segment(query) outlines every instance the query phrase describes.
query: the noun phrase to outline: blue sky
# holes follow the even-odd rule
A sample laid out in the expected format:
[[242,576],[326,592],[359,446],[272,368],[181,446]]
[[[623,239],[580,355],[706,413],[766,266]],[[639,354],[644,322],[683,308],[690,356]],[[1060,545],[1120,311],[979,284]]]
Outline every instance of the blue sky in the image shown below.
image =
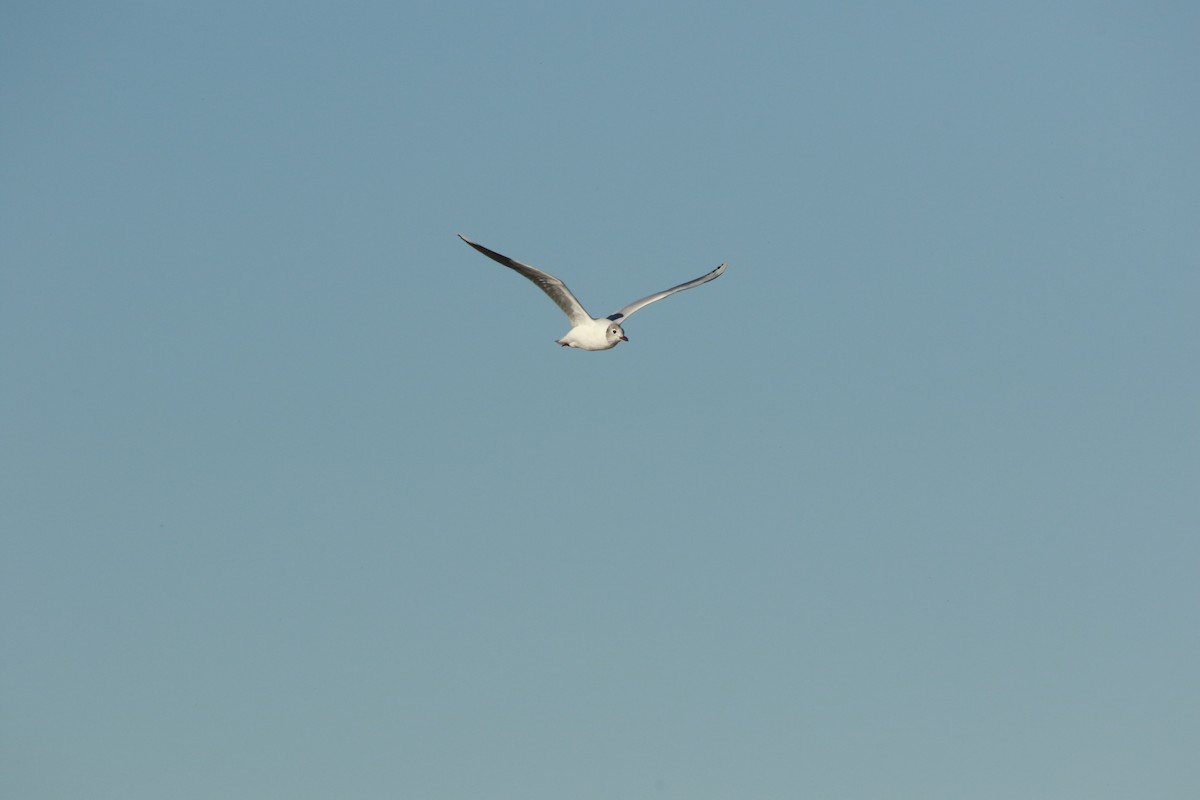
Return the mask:
[[[0,795],[27,798],[955,798],[1193,798],[1200,789],[1200,588],[1200,373],[1200,106],[1195,102],[1200,14],[1190,3],[651,3],[8,4],[0,15],[0,420],[0,621]],[[456,232],[562,276],[596,315],[729,262],[721,279],[646,309],[626,325],[631,342],[598,354],[557,348],[566,319],[533,285],[462,245]]]

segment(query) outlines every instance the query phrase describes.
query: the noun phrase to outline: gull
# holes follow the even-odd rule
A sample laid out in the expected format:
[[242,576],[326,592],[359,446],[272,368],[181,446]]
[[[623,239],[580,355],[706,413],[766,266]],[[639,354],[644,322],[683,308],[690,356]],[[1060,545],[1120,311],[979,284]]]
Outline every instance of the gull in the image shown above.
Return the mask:
[[562,346],[594,351],[607,350],[628,339],[619,323],[644,307],[678,292],[698,286],[719,277],[725,270],[726,264],[722,263],[710,272],[700,277],[634,301],[616,312],[603,318],[593,318],[563,282],[551,274],[493,251],[458,234],[460,239],[481,253],[523,275],[544,291],[567,316],[572,328],[563,336],[555,341]]

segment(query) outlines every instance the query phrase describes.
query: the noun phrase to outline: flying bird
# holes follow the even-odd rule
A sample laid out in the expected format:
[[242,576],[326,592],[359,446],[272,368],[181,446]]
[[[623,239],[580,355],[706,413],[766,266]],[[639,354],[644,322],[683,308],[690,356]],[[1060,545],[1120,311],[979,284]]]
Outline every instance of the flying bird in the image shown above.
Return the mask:
[[678,292],[695,287],[717,278],[725,271],[726,264],[722,263],[712,271],[700,277],[630,303],[615,313],[602,318],[593,318],[563,282],[554,276],[532,266],[519,262],[476,243],[459,234],[459,238],[481,253],[523,275],[544,291],[566,314],[572,327],[564,336],[555,341],[562,346],[594,351],[607,350],[628,339],[620,323],[642,308]]

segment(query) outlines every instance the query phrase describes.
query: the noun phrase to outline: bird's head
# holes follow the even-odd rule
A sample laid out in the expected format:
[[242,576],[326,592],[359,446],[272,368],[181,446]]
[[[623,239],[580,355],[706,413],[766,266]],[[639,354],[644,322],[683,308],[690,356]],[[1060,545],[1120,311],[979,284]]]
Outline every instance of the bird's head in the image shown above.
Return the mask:
[[617,323],[611,323],[606,330],[606,338],[609,344],[615,346],[618,341],[628,341],[623,329]]

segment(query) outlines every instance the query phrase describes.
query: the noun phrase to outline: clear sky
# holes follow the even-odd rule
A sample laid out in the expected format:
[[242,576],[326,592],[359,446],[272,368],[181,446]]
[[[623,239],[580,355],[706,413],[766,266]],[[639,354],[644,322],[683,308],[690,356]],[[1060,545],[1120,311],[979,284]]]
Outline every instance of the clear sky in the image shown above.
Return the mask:
[[[1200,10],[1191,2],[736,2],[443,2],[6,3],[0,17],[0,795],[9,798],[269,798],[606,799],[845,798],[1114,800],[1200,797],[1200,102]],[[650,307],[626,324],[631,342],[598,354],[558,348],[567,320],[531,283],[465,247],[456,232],[563,277],[596,315],[729,262],[720,279]]]

